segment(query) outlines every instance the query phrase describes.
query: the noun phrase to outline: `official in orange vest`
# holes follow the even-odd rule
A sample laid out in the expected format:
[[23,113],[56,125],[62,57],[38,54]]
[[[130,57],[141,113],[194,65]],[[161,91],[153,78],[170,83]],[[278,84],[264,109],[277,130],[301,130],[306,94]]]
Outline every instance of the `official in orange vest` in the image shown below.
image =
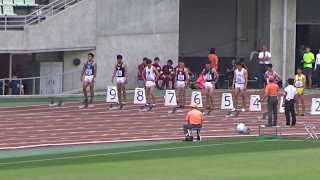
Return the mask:
[[[265,126],[277,126],[277,112],[278,100],[277,95],[279,91],[279,86],[275,83],[274,82],[274,78],[273,76],[269,76],[269,83],[266,87],[265,91],[265,95],[263,99],[260,101],[263,102],[267,97],[268,99],[268,106],[267,104],[268,110],[268,124]],[[274,117],[273,118],[273,123],[272,120],[272,113]]]
[[183,126],[184,134],[188,135],[188,129],[197,128],[202,128],[203,115],[202,112],[197,109],[197,105],[195,103],[191,103],[190,105],[191,109],[187,114],[186,118],[187,122],[188,123],[183,124]]

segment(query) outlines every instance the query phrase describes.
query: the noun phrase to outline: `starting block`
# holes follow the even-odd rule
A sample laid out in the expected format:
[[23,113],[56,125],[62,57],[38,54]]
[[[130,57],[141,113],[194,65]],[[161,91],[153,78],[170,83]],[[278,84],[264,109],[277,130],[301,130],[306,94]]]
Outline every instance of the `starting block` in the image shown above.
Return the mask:
[[170,114],[179,113],[183,113],[183,111],[182,110],[178,110],[177,107],[173,107],[171,112],[170,110],[168,113]]
[[64,105],[62,100],[60,100],[58,104],[54,104],[54,101],[52,100],[49,105],[50,107],[54,107],[59,106],[60,107]]
[[[226,116],[227,117],[239,117],[240,111],[236,111],[238,110],[234,111],[229,111]],[[234,114],[233,115],[233,113],[234,113]]]
[[78,107],[80,108],[78,109],[83,109],[84,108],[85,109],[90,108],[94,108],[94,105],[89,105],[89,102],[87,102],[83,105]]
[[264,112],[266,113],[263,113],[262,117],[258,117],[258,120],[263,120],[268,119],[268,112]]
[[115,104],[110,104],[109,109],[110,110],[123,110],[124,106],[124,104],[120,104],[120,106],[119,107],[115,107]]
[[213,110],[211,109],[209,109],[206,113],[203,109],[202,114],[205,115],[211,115],[211,114]]
[[[139,111],[142,112],[149,112],[153,110],[153,106],[147,106],[143,105],[145,106],[141,106]],[[146,107],[148,108],[145,108]]]
[[319,139],[315,132],[315,130],[316,130],[320,127],[318,126],[308,125],[310,126],[305,126],[305,128],[309,136],[307,139]]

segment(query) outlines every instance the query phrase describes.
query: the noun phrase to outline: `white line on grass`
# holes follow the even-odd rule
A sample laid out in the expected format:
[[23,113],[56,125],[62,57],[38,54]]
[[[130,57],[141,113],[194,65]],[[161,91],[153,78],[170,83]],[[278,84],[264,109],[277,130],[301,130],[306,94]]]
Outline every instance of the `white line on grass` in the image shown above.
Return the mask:
[[[63,160],[71,159],[84,158],[92,157],[107,156],[114,155],[129,154],[133,153],[150,152],[155,151],[170,150],[185,149],[196,148],[205,147],[220,146],[227,145],[244,144],[255,143],[268,142],[279,141],[283,142],[284,141],[288,142],[297,141],[301,142],[302,141],[307,141],[305,140],[260,140],[258,141],[248,141],[238,142],[226,143],[216,144],[200,145],[188,146],[178,147],[162,148],[152,149],[148,149],[132,151],[117,152],[111,153],[96,154],[79,156],[68,157],[54,158],[41,159],[35,160],[21,161],[2,163],[0,163],[0,166],[5,165],[21,164],[25,163],[42,162],[48,161]],[[316,142],[320,143],[317,141],[308,141],[311,142]]]

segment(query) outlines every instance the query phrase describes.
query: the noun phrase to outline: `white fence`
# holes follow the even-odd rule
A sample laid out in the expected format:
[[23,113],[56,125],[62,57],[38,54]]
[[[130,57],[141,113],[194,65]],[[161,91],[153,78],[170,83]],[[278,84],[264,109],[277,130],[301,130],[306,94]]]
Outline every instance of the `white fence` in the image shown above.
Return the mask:
[[[80,81],[81,70],[77,70],[79,71],[74,71],[70,72],[47,76],[38,77],[22,78],[15,78],[0,79],[0,95],[5,95],[9,94],[10,83],[11,85],[13,81],[15,84],[19,84],[18,89],[22,85],[24,86],[24,90],[25,94],[33,95],[44,94],[42,95],[54,94],[58,94],[66,92],[74,91],[82,89],[82,84]],[[20,96],[22,93],[22,91],[20,91]]]

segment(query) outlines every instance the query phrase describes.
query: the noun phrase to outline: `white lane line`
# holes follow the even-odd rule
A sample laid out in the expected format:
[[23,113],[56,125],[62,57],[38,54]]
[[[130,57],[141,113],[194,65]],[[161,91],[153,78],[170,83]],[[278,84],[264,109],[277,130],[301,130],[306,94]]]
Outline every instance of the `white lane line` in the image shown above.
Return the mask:
[[[296,141],[307,141],[305,140],[261,140],[259,141],[246,141],[238,142],[224,143],[210,144],[204,145],[184,146],[180,146],[165,148],[157,148],[147,149],[132,151],[127,151],[108,153],[94,154],[90,155],[74,156],[55,158],[49,158],[32,160],[24,161],[16,161],[12,162],[0,163],[0,167],[2,165],[24,164],[25,163],[44,162],[48,161],[65,160],[71,159],[86,158],[92,157],[107,156],[115,155],[128,154],[138,153],[147,152],[161,151],[168,150],[187,149],[197,148],[208,147],[220,146],[231,145],[241,144],[260,143],[271,142],[275,142],[277,141],[282,142],[287,141],[285,142]],[[315,141],[308,141],[311,142],[317,142]]]

